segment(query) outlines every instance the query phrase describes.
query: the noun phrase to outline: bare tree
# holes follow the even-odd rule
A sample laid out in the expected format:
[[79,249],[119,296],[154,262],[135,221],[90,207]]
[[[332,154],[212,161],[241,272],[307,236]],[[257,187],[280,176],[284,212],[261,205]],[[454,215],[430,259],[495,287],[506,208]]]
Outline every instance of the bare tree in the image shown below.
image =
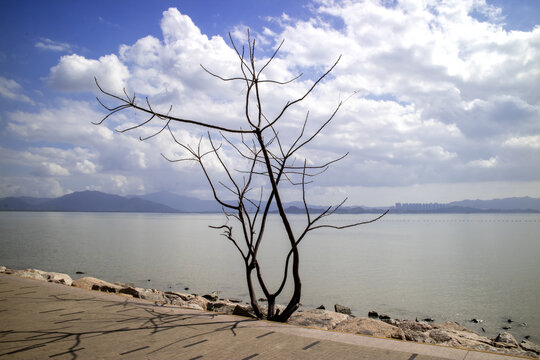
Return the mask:
[[[335,213],[344,203],[328,207],[314,214],[308,206],[306,198],[306,186],[311,178],[324,172],[332,164],[344,158],[347,154],[321,164],[308,164],[308,160],[299,161],[297,157],[300,150],[315,139],[334,118],[343,103],[339,102],[327,119],[307,135],[308,113],[298,134],[289,145],[284,144],[277,128],[280,121],[291,107],[303,101],[314,89],[337,65],[341,57],[323,74],[314,81],[302,95],[286,103],[274,117],[268,118],[263,108],[261,87],[267,85],[284,86],[298,79],[302,74],[287,81],[279,81],[262,78],[261,74],[274,60],[283,43],[279,45],[273,54],[259,69],[256,65],[255,42],[248,33],[248,43],[246,47],[238,48],[229,34],[230,40],[238,58],[241,74],[237,77],[223,77],[201,66],[208,74],[225,82],[240,81],[245,85],[245,119],[248,125],[246,129],[226,127],[209,121],[200,121],[170,115],[172,106],[167,113],[155,111],[148,98],[141,104],[137,103],[135,94],[130,97],[124,88],[124,94],[119,96],[106,91],[95,81],[100,91],[118,104],[110,108],[97,98],[108,113],[97,125],[101,124],[112,115],[126,109],[134,109],[149,116],[146,120],[136,125],[116,131],[123,132],[130,131],[156,121],[161,122],[160,130],[141,140],[145,140],[167,131],[173,140],[188,156],[177,159],[172,159],[162,154],[169,162],[192,161],[198,163],[209,185],[215,199],[222,207],[227,220],[225,224],[214,228],[223,230],[222,234],[236,247],[244,263],[246,280],[252,308],[257,317],[284,323],[300,306],[302,284],[299,269],[300,260],[299,245],[311,231],[323,228],[342,229],[372,222],[382,217],[385,213],[371,220],[339,226],[323,222],[326,218]],[[284,258],[283,274],[276,289],[270,289],[264,277],[259,258],[259,252],[272,206],[276,208],[285,231],[289,249]],[[294,232],[280,192],[284,183],[298,187],[303,201],[306,222],[300,231]],[[193,125],[207,130],[205,145],[202,137],[197,145],[190,145],[174,134],[172,124]],[[293,291],[285,308],[280,312],[276,307],[276,301],[292,278]],[[209,171],[208,158],[213,156],[224,172],[226,180],[220,180]],[[233,166],[225,161],[224,144],[244,163],[245,168],[239,168],[238,160]],[[266,314],[259,304],[253,279],[254,275],[268,303]],[[214,139],[217,131],[220,137],[219,143]],[[223,192],[230,193],[226,197]]]

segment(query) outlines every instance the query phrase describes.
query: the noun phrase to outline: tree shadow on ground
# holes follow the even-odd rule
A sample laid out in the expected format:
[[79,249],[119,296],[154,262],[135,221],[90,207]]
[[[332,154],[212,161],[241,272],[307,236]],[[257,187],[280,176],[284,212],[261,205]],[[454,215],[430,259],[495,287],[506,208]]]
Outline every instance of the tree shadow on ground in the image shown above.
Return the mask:
[[[151,355],[177,344],[184,342],[199,340],[196,344],[204,342],[218,333],[229,332],[231,336],[237,336],[237,330],[240,324],[257,320],[247,318],[238,320],[220,319],[220,314],[194,311],[178,313],[179,307],[165,304],[132,302],[128,299],[122,302],[110,301],[100,298],[91,297],[75,298],[62,293],[61,295],[51,295],[46,298],[34,298],[33,300],[41,302],[53,302],[59,304],[59,309],[48,310],[40,313],[49,317],[46,328],[42,328],[27,330],[6,330],[0,331],[0,347],[12,346],[9,351],[0,351],[0,358],[10,358],[31,350],[54,344],[54,354],[49,354],[50,358],[60,357],[77,359],[80,351],[90,348],[89,340],[95,338],[103,338],[102,342],[115,341],[115,335],[137,336],[139,339],[168,331],[185,329],[190,331],[178,331],[170,335],[170,341],[162,341],[168,337],[160,337],[160,345],[146,354]],[[83,310],[63,313],[62,303],[77,302],[85,303]],[[125,355],[150,348],[149,345],[110,355]],[[148,343],[153,343],[153,339],[148,339]],[[71,305],[70,310],[78,307]],[[95,302],[95,306],[90,303]]]

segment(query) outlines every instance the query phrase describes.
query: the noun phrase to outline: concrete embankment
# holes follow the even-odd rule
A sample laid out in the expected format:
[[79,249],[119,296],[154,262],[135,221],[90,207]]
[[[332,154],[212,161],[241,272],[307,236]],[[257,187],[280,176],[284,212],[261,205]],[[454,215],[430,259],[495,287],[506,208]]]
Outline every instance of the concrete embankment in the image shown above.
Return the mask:
[[[224,352],[233,348],[246,349],[222,358],[241,359],[257,354],[254,358],[340,358],[401,359],[420,358],[478,359],[505,358],[492,353],[492,349],[509,355],[534,357],[538,355],[533,344],[521,344],[503,334],[494,339],[484,338],[454,323],[436,324],[415,321],[395,323],[366,318],[354,318],[349,315],[321,309],[297,312],[289,322],[303,327],[252,320],[250,307],[235,300],[220,299],[214,294],[200,296],[142,288],[86,277],[73,281],[68,275],[37,270],[11,270],[0,267],[0,302],[1,330],[5,336],[0,341],[0,357],[13,358],[38,358],[42,355],[71,358],[76,354],[80,358],[92,358],[88,352],[94,346],[105,354],[100,358],[117,358],[130,353],[143,358],[166,358],[170,350],[206,358],[219,358],[219,345]],[[403,340],[425,337],[426,344]],[[192,345],[200,350],[202,355],[189,352]],[[483,347],[472,350],[464,349],[479,343]],[[186,339],[201,339],[199,344],[193,345]],[[438,341],[446,346],[429,345]],[[329,329],[334,331],[316,330],[312,327]],[[187,334],[196,328],[198,333]],[[269,344],[264,341],[272,339]],[[225,314],[236,314],[240,317]]]

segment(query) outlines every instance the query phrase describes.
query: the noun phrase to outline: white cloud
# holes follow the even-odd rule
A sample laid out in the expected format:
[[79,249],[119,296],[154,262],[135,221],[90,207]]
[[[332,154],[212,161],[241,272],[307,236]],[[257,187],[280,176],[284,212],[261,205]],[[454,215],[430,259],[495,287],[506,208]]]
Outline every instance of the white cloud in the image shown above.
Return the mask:
[[519,148],[527,148],[540,149],[540,135],[530,135],[532,136],[514,137],[513,137],[507,140],[503,143],[503,146]]
[[111,179],[115,184],[117,188],[122,189],[127,183],[127,179],[125,176],[121,175],[114,175],[116,176],[111,176]]
[[495,167],[497,163],[497,159],[496,157],[492,157],[488,159],[485,159],[475,160],[468,163],[467,165],[472,167],[489,168]]
[[39,41],[35,43],[35,47],[40,49],[58,52],[71,52],[72,48],[70,44],[62,42],[56,41],[46,38],[40,38],[40,40]]
[[[330,115],[339,101],[356,92],[344,105],[328,128],[298,156],[310,157],[311,163],[324,162],[350,151],[349,156],[316,181],[320,189],[360,189],[383,186],[403,189],[420,184],[430,184],[519,181],[532,183],[539,179],[540,167],[534,159],[538,157],[540,125],[540,26],[528,32],[508,31],[502,27],[500,10],[482,0],[458,1],[399,1],[387,6],[376,0],[356,1],[320,0],[312,3],[313,17],[301,21],[286,14],[251,32],[264,47],[256,61],[260,66],[267,61],[269,45],[285,40],[281,53],[265,71],[265,78],[288,80],[304,70],[304,76],[286,87],[261,83],[263,109],[269,118],[278,114],[282,106],[308,89],[317,75],[322,73],[342,54],[342,59],[335,69],[303,103],[291,109],[283,118],[279,131],[283,139],[294,139],[309,109],[311,119],[305,134],[311,133]],[[173,103],[172,115],[235,127],[246,127],[244,102],[246,91],[242,82],[224,82],[206,73],[199,64],[224,77],[241,76],[236,53],[222,36],[206,36],[189,17],[172,8],[163,12],[161,24],[162,36],[145,36],[131,44],[121,45],[118,53],[90,59],[76,54],[65,56],[50,70],[49,81],[55,88],[67,91],[95,90],[92,76],[97,76],[104,88],[120,94],[124,86],[142,99],[148,94],[153,107],[166,112]],[[72,175],[62,177],[60,184],[66,189],[76,188],[67,178],[86,175],[91,186],[106,190],[131,192],[181,188],[197,194],[207,187],[193,163],[168,164],[160,157],[160,153],[174,158],[183,154],[164,134],[147,142],[136,141],[137,136],[147,136],[160,129],[160,121],[122,136],[111,130],[116,127],[125,128],[147,119],[128,112],[108,119],[104,125],[96,127],[88,123],[103,118],[94,103],[65,100],[35,112],[13,112],[6,115],[6,134],[30,142],[44,141],[75,145],[88,151],[87,156],[62,162],[58,154],[40,158],[43,152],[32,151],[35,167],[44,162],[59,165]],[[195,145],[203,131],[189,126],[175,126],[175,133]],[[236,41],[245,38],[244,27],[239,24],[232,33]],[[219,163],[213,160],[208,167],[219,174]],[[230,152],[225,160],[236,165],[236,157]],[[22,93],[13,87],[10,93]]]
[[50,69],[49,82],[54,88],[65,91],[87,91],[96,90],[94,79],[95,76],[102,86],[112,90],[121,91],[125,86],[125,82],[129,76],[128,68],[122,64],[116,55],[107,55],[100,57],[98,60],[88,59],[80,55],[75,54],[62,56],[58,64]]
[[85,159],[81,162],[76,162],[76,169],[82,173],[87,175],[96,173],[96,166],[93,162],[86,159]]
[[54,178],[47,178],[32,176],[13,176],[15,177],[3,178],[0,182],[0,192],[1,196],[22,196],[45,197],[58,197],[66,194],[63,189],[58,180]]
[[6,98],[11,100],[15,100],[28,103],[30,104],[34,104],[34,101],[27,96],[21,93],[23,89],[20,84],[13,80],[8,79],[0,76],[0,95]]
[[70,175],[70,172],[65,168],[58,164],[49,162],[42,162],[41,165],[40,169],[37,173],[37,175],[44,176],[49,176],[53,177],[58,176],[66,176]]

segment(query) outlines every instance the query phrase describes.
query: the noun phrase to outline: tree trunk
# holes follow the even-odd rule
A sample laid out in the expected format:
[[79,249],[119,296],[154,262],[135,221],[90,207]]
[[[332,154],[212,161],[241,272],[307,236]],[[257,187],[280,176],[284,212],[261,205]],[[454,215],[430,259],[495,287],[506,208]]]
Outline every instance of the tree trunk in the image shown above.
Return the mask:
[[253,272],[254,267],[247,264],[246,265],[246,277],[248,288],[250,299],[251,305],[256,317],[260,319],[264,318],[259,308],[255,291],[254,292],[253,284],[251,276],[252,270]]

